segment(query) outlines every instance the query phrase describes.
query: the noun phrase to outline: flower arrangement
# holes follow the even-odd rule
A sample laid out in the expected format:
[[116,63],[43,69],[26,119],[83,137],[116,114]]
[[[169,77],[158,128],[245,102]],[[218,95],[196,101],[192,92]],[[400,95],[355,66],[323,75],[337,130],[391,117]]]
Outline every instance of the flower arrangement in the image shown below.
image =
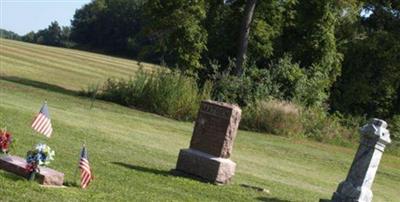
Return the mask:
[[55,152],[48,146],[44,144],[37,144],[34,150],[32,150],[28,151],[26,159],[27,163],[26,169],[29,174],[28,176],[29,180],[33,180],[35,177],[36,173],[40,172],[38,165],[39,166],[46,166],[50,164],[50,161],[54,160]]
[[12,137],[11,133],[7,132],[7,130],[5,129],[1,129],[0,134],[0,147],[1,151],[3,154],[7,154],[9,151],[9,147],[12,142]]

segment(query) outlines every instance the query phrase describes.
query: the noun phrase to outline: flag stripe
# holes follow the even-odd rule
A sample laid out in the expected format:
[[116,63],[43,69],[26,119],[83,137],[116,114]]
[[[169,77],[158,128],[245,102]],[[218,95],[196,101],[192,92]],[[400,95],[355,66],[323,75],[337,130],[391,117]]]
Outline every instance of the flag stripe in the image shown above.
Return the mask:
[[46,136],[46,137],[50,137],[53,131],[51,121],[46,103],[45,102],[37,115],[34,120],[31,126],[34,130]]
[[36,125],[40,118],[39,116],[41,116],[39,113],[35,118],[32,124],[32,127],[36,127]]
[[38,132],[43,134],[44,132],[44,130],[48,129],[50,121],[48,119],[44,119],[41,125],[38,129],[37,132],[38,130]]
[[41,122],[43,118],[42,114],[40,112],[36,117],[36,118],[33,124],[32,125],[33,128],[36,128],[37,127],[40,122],[41,124]]
[[87,155],[87,151],[85,147],[83,147],[81,152],[81,156],[79,164],[79,166],[81,173],[81,186],[82,188],[86,188],[89,184],[93,178],[89,162]]
[[46,131],[45,130],[44,135],[49,136],[51,135],[52,129],[51,125],[50,123],[50,127],[48,127]]
[[40,114],[40,119],[37,123],[35,127],[34,126],[35,130],[37,130],[38,132],[39,129],[43,124],[45,120],[45,117],[44,116]]

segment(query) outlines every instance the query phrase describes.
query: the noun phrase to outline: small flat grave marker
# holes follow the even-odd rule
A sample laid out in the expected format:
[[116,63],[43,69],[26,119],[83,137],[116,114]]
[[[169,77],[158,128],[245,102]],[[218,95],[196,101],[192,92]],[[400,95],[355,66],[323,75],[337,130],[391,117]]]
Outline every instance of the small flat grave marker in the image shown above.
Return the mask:
[[[27,164],[25,159],[22,158],[17,156],[5,156],[0,158],[0,169],[10,172],[23,177],[26,178],[28,177],[28,173],[25,168]],[[39,166],[40,172],[36,174],[36,179],[40,184],[45,185],[58,186],[62,186],[64,181],[64,173],[59,172],[55,170],[45,167],[43,167]]]

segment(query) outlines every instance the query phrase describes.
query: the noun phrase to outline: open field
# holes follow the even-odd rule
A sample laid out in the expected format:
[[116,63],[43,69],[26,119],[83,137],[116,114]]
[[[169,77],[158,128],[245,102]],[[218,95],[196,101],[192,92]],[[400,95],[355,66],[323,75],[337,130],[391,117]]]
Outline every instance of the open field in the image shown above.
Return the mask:
[[[3,39],[0,39],[0,60],[1,62],[0,75],[8,77],[17,77],[39,82],[61,86],[70,90],[80,90],[91,84],[103,83],[108,77],[122,77],[126,78],[133,75],[139,68],[138,62],[131,60],[124,59],[93,53],[76,50],[66,49],[46,46]],[[144,69],[149,70],[154,69],[156,65],[142,63]]]
[[[264,134],[239,131],[235,144],[232,158],[238,165],[236,174],[231,184],[226,186],[217,186],[171,175],[169,171],[174,168],[180,148],[188,147],[194,123],[176,121],[148,113],[101,101],[96,101],[93,108],[89,99],[77,96],[74,90],[78,90],[97,80],[103,80],[110,76],[125,76],[135,71],[137,67],[135,62],[79,51],[48,47],[4,40],[0,40],[0,57],[1,61],[0,78],[0,125],[6,124],[17,140],[17,147],[11,152],[22,157],[37,141],[45,142],[56,151],[55,161],[49,166],[66,173],[66,180],[70,186],[62,189],[45,189],[12,174],[0,170],[0,201],[135,201],[317,201],[321,198],[330,198],[340,181],[344,180],[356,150],[302,140],[295,140]],[[400,158],[384,154],[373,188],[374,201],[399,201]],[[95,179],[88,190],[83,190],[71,185],[78,180],[76,170],[81,144],[86,139]],[[33,133],[29,126],[44,99],[48,100],[54,130],[53,137],[49,139]],[[270,190],[269,194],[242,187],[241,183],[260,187]]]

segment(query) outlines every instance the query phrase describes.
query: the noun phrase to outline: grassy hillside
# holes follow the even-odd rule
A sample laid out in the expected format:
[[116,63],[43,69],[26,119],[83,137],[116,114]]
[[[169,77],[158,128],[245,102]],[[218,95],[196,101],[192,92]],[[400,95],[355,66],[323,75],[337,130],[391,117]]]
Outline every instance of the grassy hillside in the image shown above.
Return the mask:
[[[232,158],[238,164],[237,171],[232,183],[226,186],[216,186],[181,177],[170,176],[169,170],[174,168],[180,148],[188,148],[193,127],[193,123],[175,121],[152,114],[130,109],[111,103],[96,101],[94,108],[90,109],[91,102],[86,98],[78,97],[71,91],[84,87],[92,81],[107,78],[109,70],[113,76],[124,75],[137,69],[136,63],[91,53],[47,47],[4,40],[0,40],[1,73],[0,84],[0,125],[6,124],[16,137],[18,146],[12,153],[23,157],[35,142],[45,142],[56,151],[56,160],[49,166],[65,173],[65,179],[70,185],[77,180],[76,170],[81,144],[86,139],[95,179],[88,190],[82,190],[73,186],[62,189],[53,189],[43,188],[14,175],[0,170],[0,201],[85,201],[89,200],[110,201],[287,201],[317,201],[321,198],[330,198],[338,183],[344,179],[350,166],[355,150],[351,149],[305,141],[293,140],[264,134],[239,131]],[[400,178],[400,158],[385,154],[373,187],[374,201],[397,201]],[[49,139],[33,133],[29,126],[32,119],[39,109],[44,98],[48,101],[54,129],[53,137]],[[50,56],[45,60],[37,60],[33,57],[24,56],[6,51],[12,49],[16,52],[25,51],[38,57],[56,52],[63,55],[54,60]],[[270,189],[270,194],[242,187],[241,183]],[[130,68],[103,64],[107,61],[124,62]],[[81,74],[80,63],[91,71]],[[84,55],[79,62],[69,57]],[[49,74],[53,76],[42,77]]]
[[[52,47],[4,39],[0,39],[0,59],[1,63],[0,71],[0,75],[8,77],[13,79],[22,78],[37,82],[42,82],[63,87],[72,90],[80,90],[90,84],[103,83],[108,77],[125,77],[132,76],[139,67],[138,63],[135,61],[108,56],[98,54],[75,50]],[[142,63],[145,70],[154,69],[155,65],[151,65],[146,63]]]

